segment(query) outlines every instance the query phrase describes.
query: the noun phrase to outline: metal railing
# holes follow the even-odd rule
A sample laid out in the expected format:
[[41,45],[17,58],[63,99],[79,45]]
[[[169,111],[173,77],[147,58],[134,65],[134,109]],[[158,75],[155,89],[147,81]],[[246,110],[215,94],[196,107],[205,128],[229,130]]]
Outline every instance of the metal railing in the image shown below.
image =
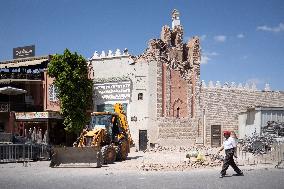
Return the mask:
[[13,142],[13,134],[12,133],[0,132],[0,144],[12,144]]
[[45,74],[41,73],[14,73],[6,72],[8,73],[2,72],[0,74],[0,79],[18,79],[35,80],[42,80],[44,79],[43,75]]
[[255,154],[245,151],[244,150],[242,146],[238,147],[238,152],[237,150],[238,158],[243,165],[248,165],[267,164],[273,164],[278,165],[284,162],[284,143],[275,143],[270,147],[272,148],[264,153]]
[[48,160],[50,157],[50,147],[49,145],[37,144],[0,144],[0,163],[22,162],[33,161],[44,160]]
[[7,103],[1,103],[0,101],[0,112],[8,112],[9,108],[9,104]]
[[11,112],[12,111],[19,111],[17,112],[26,111],[43,111],[43,106],[41,105],[32,105],[28,103],[22,103],[18,102],[20,103],[10,102],[11,103],[7,102],[0,102],[0,112],[9,112],[9,108]]

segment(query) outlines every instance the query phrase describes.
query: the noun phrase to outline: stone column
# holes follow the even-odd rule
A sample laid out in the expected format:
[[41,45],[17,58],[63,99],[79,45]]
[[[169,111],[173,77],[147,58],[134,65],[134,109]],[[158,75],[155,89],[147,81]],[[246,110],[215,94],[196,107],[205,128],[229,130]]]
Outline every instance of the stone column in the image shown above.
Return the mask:
[[166,75],[167,67],[166,63],[163,63],[162,66],[162,116],[164,117],[168,116],[166,114],[167,111],[166,110]]
[[195,75],[195,71],[193,68],[192,73],[192,91],[191,106],[191,117],[194,118],[195,116],[195,92],[196,84]]
[[9,116],[8,127],[8,132],[13,133],[14,133],[14,129],[15,119],[15,112],[9,112]]

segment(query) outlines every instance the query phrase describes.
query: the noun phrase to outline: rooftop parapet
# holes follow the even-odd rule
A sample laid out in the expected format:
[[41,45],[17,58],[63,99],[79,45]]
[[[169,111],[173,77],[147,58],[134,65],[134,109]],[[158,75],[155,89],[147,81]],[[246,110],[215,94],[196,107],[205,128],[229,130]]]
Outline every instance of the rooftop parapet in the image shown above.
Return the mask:
[[128,52],[128,50],[129,49],[125,48],[122,53],[120,49],[116,49],[116,50],[114,53],[112,50],[108,50],[108,52],[102,51],[99,55],[98,51],[95,51],[93,55],[89,60],[93,60],[106,59],[111,58],[122,57],[126,57],[130,56]]
[[[216,81],[215,84],[213,81],[209,81],[207,85],[203,79],[201,82],[201,87],[203,88],[220,89],[224,89],[231,90],[229,89],[239,90],[256,91],[260,91],[257,88],[255,83],[250,83],[252,84],[246,83],[245,84],[239,83],[237,86],[235,82],[228,83],[230,82],[226,82],[223,84],[222,85],[220,81]],[[269,84],[265,84],[263,91],[271,91],[270,86]]]

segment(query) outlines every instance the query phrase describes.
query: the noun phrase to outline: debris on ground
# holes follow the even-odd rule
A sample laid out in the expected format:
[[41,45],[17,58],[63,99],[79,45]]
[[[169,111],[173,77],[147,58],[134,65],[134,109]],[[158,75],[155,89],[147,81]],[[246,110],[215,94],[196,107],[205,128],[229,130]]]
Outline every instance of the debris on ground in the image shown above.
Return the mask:
[[[203,147],[173,147],[158,146],[149,149],[144,153],[145,155],[144,160],[141,164],[137,166],[138,169],[146,171],[183,171],[193,169],[197,169],[204,168],[221,166],[224,157],[221,155],[216,155],[216,153],[219,148]],[[155,155],[163,156],[161,160],[154,158],[150,159],[150,156],[156,156]]]
[[255,132],[251,135],[253,136],[248,136],[238,142],[242,145],[242,150],[246,152],[249,152],[256,155],[259,154],[266,154],[269,150],[270,152],[273,145],[273,144],[278,143],[284,142],[284,123],[282,122],[268,121],[266,126],[263,127],[260,134]]
[[262,133],[263,133],[270,136],[275,137],[284,137],[284,122],[268,121],[266,126],[262,128]]

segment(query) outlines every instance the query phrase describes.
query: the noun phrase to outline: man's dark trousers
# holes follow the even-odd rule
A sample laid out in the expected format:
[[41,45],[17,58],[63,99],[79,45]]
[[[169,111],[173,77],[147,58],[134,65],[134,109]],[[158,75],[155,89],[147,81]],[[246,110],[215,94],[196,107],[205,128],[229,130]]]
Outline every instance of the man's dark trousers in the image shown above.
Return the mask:
[[226,151],[225,149],[225,154],[226,154],[222,168],[221,175],[224,175],[222,176],[226,175],[226,171],[228,168],[230,164],[231,166],[237,174],[242,174],[242,172],[237,166],[234,161],[233,156],[234,158],[234,149],[227,149]]

